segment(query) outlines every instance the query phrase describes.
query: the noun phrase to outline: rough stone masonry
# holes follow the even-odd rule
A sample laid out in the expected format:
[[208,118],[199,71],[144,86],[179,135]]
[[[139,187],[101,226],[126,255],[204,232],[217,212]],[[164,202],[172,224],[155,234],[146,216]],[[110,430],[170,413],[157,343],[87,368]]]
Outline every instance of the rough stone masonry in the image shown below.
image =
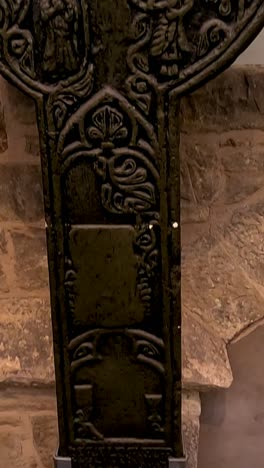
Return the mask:
[[[183,423],[188,468],[197,468],[200,406],[199,393],[214,388],[228,388],[232,382],[232,373],[226,349],[226,345],[250,332],[264,322],[264,256],[262,237],[264,228],[264,69],[260,67],[238,68],[234,67],[182,102],[181,170],[182,174],[182,262],[183,338],[183,376],[184,380]],[[1,84],[0,115],[0,316],[0,468],[52,468],[52,456],[57,444],[53,359],[49,301],[49,295],[39,151],[34,104],[2,79]]]

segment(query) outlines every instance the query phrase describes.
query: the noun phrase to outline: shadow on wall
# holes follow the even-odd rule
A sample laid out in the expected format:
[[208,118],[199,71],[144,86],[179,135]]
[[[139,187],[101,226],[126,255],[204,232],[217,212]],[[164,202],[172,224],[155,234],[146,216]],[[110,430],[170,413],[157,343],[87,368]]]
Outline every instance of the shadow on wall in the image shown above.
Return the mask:
[[213,391],[202,396],[202,410],[200,434],[199,462],[198,468],[262,468],[264,464],[264,373],[263,357],[264,326],[262,326],[238,342],[230,346],[228,351],[234,377],[234,381],[231,387],[225,391]]

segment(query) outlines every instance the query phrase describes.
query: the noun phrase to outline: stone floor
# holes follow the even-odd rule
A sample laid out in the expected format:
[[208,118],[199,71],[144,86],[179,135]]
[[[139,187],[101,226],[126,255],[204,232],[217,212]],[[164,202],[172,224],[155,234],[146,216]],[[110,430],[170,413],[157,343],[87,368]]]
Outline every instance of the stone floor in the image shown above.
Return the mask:
[[0,468],[53,468],[53,463],[52,459],[57,443],[56,413],[54,392],[51,390],[44,390],[13,388],[0,388]]

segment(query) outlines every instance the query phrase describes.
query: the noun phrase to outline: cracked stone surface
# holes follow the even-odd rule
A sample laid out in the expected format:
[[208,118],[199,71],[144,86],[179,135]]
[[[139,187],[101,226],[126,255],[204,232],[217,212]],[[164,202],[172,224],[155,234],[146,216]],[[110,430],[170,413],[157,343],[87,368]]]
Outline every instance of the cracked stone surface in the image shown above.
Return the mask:
[[189,312],[184,309],[183,314],[183,376],[184,388],[204,390],[208,390],[208,388],[228,388],[231,384],[233,379],[226,348],[225,342],[210,330],[199,316]]

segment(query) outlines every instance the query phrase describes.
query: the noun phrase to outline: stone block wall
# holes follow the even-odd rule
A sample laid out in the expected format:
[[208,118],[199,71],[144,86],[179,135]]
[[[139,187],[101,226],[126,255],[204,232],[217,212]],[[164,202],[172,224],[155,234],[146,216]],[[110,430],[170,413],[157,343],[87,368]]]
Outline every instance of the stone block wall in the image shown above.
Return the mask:
[[[182,262],[183,342],[183,375],[184,383],[183,426],[188,459],[187,468],[197,468],[200,406],[199,393],[212,389],[225,389],[231,385],[233,377],[226,348],[227,344],[244,336],[263,323],[264,278],[262,233],[264,229],[264,71],[261,67],[233,68],[182,101],[181,172],[182,178]],[[0,384],[7,386],[14,382],[19,385],[48,385],[54,382],[48,282],[39,151],[34,104],[2,80],[0,90],[0,212],[0,307]],[[39,461],[38,467],[48,466]]]
[[46,384],[54,381],[51,330],[49,306],[49,291],[43,206],[39,148],[34,103],[1,79],[0,98],[0,253],[0,382],[37,382]]
[[181,150],[182,194],[182,290],[184,329],[183,338],[184,360],[184,380],[186,385],[203,390],[210,388],[227,388],[232,382],[232,373],[226,352],[226,344],[238,339],[263,322],[264,278],[263,260],[264,168],[264,68],[260,67],[232,68],[182,102],[182,129]]

